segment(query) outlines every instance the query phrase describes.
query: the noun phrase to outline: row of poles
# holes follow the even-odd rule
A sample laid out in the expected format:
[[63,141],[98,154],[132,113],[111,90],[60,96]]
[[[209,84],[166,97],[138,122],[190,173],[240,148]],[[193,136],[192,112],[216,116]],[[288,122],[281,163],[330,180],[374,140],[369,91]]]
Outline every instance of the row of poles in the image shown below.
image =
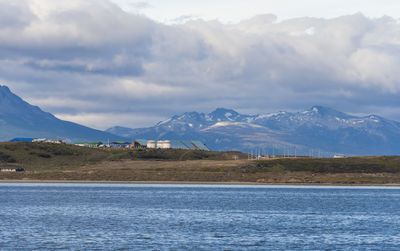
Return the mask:
[[325,152],[323,152],[319,149],[312,149],[308,150],[308,155],[307,152],[301,151],[299,155],[299,150],[295,147],[286,147],[280,148],[273,145],[272,150],[271,148],[269,153],[268,148],[259,148],[253,149],[248,152],[248,159],[258,159],[281,158],[297,158],[298,156],[314,158],[319,158],[324,157],[331,156],[331,153]]

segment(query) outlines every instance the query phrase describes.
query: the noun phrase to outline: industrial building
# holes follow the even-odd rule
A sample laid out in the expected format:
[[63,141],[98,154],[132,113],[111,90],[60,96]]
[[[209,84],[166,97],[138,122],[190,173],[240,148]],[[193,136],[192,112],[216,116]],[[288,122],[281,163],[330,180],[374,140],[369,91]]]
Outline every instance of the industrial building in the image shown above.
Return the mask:
[[[200,141],[188,140],[154,140],[138,139],[131,142],[120,141],[110,142],[106,144],[100,141],[96,142],[77,142],[73,143],[73,145],[85,147],[96,148],[100,147],[123,148],[130,148],[139,149],[143,148],[156,149],[179,149],[196,150],[211,151],[205,144]],[[19,142],[23,141],[27,142],[46,143],[52,143],[57,144],[66,143],[61,140],[51,140],[43,138],[14,138],[8,142]]]
[[14,138],[9,141],[10,142],[33,142],[34,139],[35,141],[35,138]]
[[45,143],[60,144],[65,143],[64,141],[60,140],[54,140],[43,138],[15,138],[13,139],[12,139],[8,142],[34,142],[39,143],[37,142]]
[[24,168],[18,168],[10,167],[6,167],[4,168],[0,168],[0,172],[24,172]]
[[166,149],[172,148],[171,147],[171,141],[169,140],[161,140],[157,141],[157,148]]
[[210,150],[205,144],[200,141],[180,140],[151,140],[139,139],[134,141],[131,145],[131,147],[138,148],[149,148],[170,149],[180,149],[195,150],[199,150],[210,151]]
[[130,147],[131,143],[130,142],[122,141],[114,141],[107,145],[108,147],[117,148],[126,148]]

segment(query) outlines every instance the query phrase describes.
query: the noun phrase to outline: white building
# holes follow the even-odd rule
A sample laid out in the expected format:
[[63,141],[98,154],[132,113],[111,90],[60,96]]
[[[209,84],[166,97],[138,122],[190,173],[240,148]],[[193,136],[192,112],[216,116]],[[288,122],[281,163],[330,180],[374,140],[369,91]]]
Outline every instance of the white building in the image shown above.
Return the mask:
[[54,140],[43,138],[39,138],[37,139],[33,139],[32,142],[50,143],[55,144],[60,144],[65,143],[61,140]]
[[157,148],[167,149],[171,148],[171,141],[169,140],[160,140],[158,141],[157,142]]
[[336,154],[332,157],[335,158],[345,158],[345,155],[341,154]]
[[148,140],[147,143],[147,148],[156,148],[156,141],[154,140]]

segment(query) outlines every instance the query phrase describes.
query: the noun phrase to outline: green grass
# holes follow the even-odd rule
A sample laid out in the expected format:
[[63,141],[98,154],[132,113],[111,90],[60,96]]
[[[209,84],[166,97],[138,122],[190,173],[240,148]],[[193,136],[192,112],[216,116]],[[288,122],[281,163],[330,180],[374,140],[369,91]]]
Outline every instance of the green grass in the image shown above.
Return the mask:
[[232,159],[234,155],[239,155],[244,158],[246,156],[237,152],[216,152],[189,150],[171,149],[139,149],[135,150],[129,149],[100,149],[61,144],[38,143],[24,142],[9,142],[5,143],[0,143],[0,166],[11,165],[21,166],[27,169],[41,170],[51,168],[56,168],[61,170],[106,161],[137,160],[161,160],[165,161],[174,160],[219,160]]
[[268,160],[256,161],[256,165],[248,167],[250,170],[253,169],[258,172],[281,172],[288,171],[292,172],[301,171],[316,173],[384,173],[382,172],[391,173],[400,173],[400,156],[382,156],[380,157],[358,157],[339,159],[325,159],[321,158],[315,159],[308,159],[304,158],[294,159],[286,159]]
[[[339,159],[307,158],[265,160],[253,161],[249,160],[233,161],[235,155],[242,159],[247,159],[247,155],[237,152],[215,152],[188,150],[164,149],[101,149],[82,147],[72,145],[22,142],[10,143],[0,143],[0,167],[9,166],[22,167],[28,172],[16,173],[0,173],[0,179],[63,180],[103,180],[126,181],[172,181],[259,182],[273,184],[277,183],[344,184],[400,184],[400,156],[359,157]],[[210,160],[231,160],[229,161],[208,161]],[[143,160],[138,162],[125,160]],[[199,160],[197,161],[184,161],[186,160]]]

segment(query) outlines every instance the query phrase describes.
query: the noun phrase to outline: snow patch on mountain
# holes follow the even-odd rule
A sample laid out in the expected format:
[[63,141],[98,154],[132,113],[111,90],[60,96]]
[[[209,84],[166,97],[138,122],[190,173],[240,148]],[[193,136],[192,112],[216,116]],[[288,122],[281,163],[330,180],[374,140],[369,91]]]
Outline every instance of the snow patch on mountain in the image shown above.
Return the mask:
[[153,127],[138,129],[133,129],[131,137],[136,138],[173,139],[185,139],[200,140],[206,143],[214,150],[236,150],[247,151],[255,147],[262,147],[268,149],[275,148],[296,147],[299,154],[307,154],[312,148],[332,153],[359,154],[391,154],[400,153],[400,123],[382,118],[376,115],[370,115],[362,117],[353,116],[327,107],[319,106],[314,106],[309,109],[297,112],[291,112],[283,111],[272,113],[253,115],[241,114],[231,109],[219,108],[208,114],[192,112],[173,117]]
[[224,127],[235,126],[245,128],[250,128],[248,127],[257,128],[265,128],[259,125],[249,123],[241,122],[237,122],[225,121],[223,122],[218,122],[214,124],[209,127],[202,130],[203,131],[211,130],[211,129],[219,127]]

